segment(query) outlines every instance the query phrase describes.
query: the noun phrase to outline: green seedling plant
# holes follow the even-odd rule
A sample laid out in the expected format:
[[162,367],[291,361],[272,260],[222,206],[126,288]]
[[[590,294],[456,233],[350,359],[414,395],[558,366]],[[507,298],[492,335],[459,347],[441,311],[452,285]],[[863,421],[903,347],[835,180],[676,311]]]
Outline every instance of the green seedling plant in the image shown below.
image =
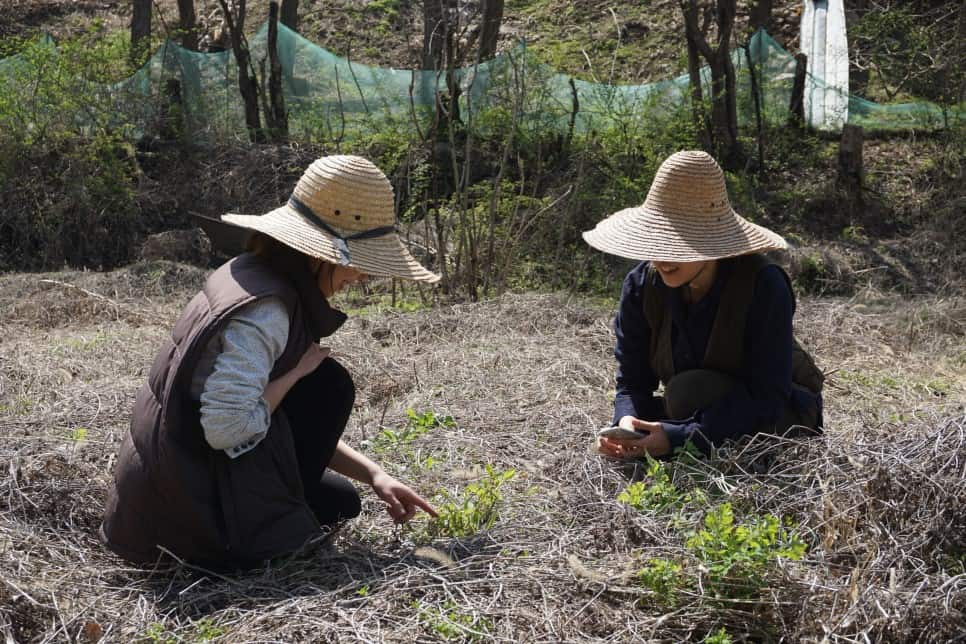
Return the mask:
[[203,618],[193,623],[194,631],[186,637],[177,635],[165,629],[164,625],[158,622],[152,622],[141,636],[134,641],[141,643],[162,644],[178,644],[182,643],[197,644],[206,644],[224,636],[226,632],[209,618]]
[[668,607],[673,607],[677,606],[678,592],[687,586],[682,566],[678,562],[663,558],[651,558],[644,567],[639,570],[636,577],[639,584],[653,592],[661,604]]
[[437,505],[438,516],[430,521],[426,530],[429,537],[446,536],[460,538],[474,535],[491,527],[498,518],[498,507],[503,498],[501,487],[515,475],[515,470],[497,471],[487,463],[485,476],[478,481],[469,485],[458,494],[442,491],[444,502]]
[[370,441],[370,445],[374,452],[381,454],[382,453],[396,452],[402,447],[408,446],[418,438],[437,428],[451,428],[457,426],[454,418],[448,415],[440,416],[429,409],[420,414],[411,409],[406,409],[407,423],[401,430],[383,429]]
[[703,502],[704,494],[699,490],[688,492],[682,492],[672,482],[667,466],[647,455],[647,462],[646,479],[629,484],[618,496],[617,500],[639,511],[658,512],[667,509],[681,509],[687,504],[694,502]]
[[710,633],[702,640],[702,644],[733,644],[733,640],[724,627],[720,627],[717,631]]
[[463,611],[450,599],[444,604],[442,609],[423,605],[419,602],[414,602],[414,606],[418,611],[420,622],[429,630],[444,641],[482,642],[489,639],[493,628],[492,621],[483,617],[476,617],[471,613]]

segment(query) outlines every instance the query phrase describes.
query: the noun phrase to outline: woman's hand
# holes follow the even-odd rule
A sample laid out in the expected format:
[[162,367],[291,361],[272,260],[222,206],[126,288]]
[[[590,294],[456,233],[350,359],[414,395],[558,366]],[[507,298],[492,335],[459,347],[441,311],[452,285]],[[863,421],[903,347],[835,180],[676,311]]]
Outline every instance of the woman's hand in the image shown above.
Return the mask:
[[414,515],[419,507],[434,517],[438,515],[431,505],[409,487],[393,478],[383,471],[374,475],[371,484],[374,491],[387,506],[387,511],[397,524],[407,523]]
[[647,454],[653,457],[668,455],[671,451],[669,440],[660,423],[641,420],[631,416],[624,416],[619,423],[620,427],[637,431],[641,433],[641,438],[629,439],[623,439],[600,437],[598,441],[598,453],[617,458],[639,458]]
[[322,347],[313,342],[309,346],[302,356],[294,369],[299,379],[312,373],[331,353],[331,348],[327,347]]

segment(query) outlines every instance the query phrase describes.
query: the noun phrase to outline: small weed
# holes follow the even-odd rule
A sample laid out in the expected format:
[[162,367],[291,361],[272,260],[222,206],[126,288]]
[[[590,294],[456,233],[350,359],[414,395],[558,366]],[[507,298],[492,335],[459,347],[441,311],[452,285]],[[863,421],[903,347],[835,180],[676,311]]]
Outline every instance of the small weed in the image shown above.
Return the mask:
[[194,623],[194,632],[190,640],[199,644],[203,644],[209,642],[225,635],[224,629],[218,626],[210,618],[204,618]]
[[81,442],[86,440],[88,433],[88,429],[84,427],[76,427],[69,432],[69,437],[71,441],[77,442]]
[[683,574],[682,566],[676,562],[662,558],[651,558],[646,565],[638,571],[637,576],[638,583],[656,594],[659,600],[668,607],[674,607],[677,603],[677,592],[686,586],[686,579]]
[[486,474],[480,481],[470,484],[459,494],[454,495],[446,491],[441,492],[446,501],[437,507],[439,516],[431,520],[426,529],[428,536],[433,537],[443,535],[457,538],[471,536],[491,527],[498,517],[497,508],[502,500],[501,486],[515,475],[515,469],[498,472],[490,465],[486,464]]
[[430,631],[445,641],[481,642],[487,640],[493,628],[492,620],[461,611],[457,605],[450,600],[445,603],[442,610],[434,607],[424,606],[417,601],[414,605],[418,612],[421,623]]
[[819,291],[823,281],[828,277],[828,270],[822,257],[819,253],[815,252],[801,257],[799,268],[795,281],[797,287],[802,290],[809,293]]
[[858,225],[851,225],[843,228],[841,235],[844,241],[856,243],[867,243],[869,239],[863,227]]
[[411,409],[407,409],[406,413],[408,421],[405,427],[398,431],[386,428],[382,429],[370,442],[370,446],[375,453],[385,453],[397,451],[401,447],[408,446],[416,439],[439,427],[455,427],[456,423],[452,416],[437,416],[435,412],[428,410],[420,414]]
[[63,346],[76,351],[85,352],[94,350],[106,344],[109,336],[103,331],[99,331],[92,337],[68,338],[63,341]]
[[702,502],[705,498],[703,492],[697,490],[693,492],[684,493],[678,490],[672,482],[666,466],[662,463],[648,456],[648,467],[645,475],[649,481],[638,481],[630,484],[618,495],[617,500],[630,506],[637,510],[642,511],[658,512],[668,508],[678,509],[691,502]]
[[28,415],[33,409],[35,402],[29,397],[25,395],[20,395],[14,400],[13,409],[14,413],[18,415]]
[[721,628],[707,635],[702,641],[703,644],[732,644],[733,641],[725,628],[721,626]]
[[356,591],[356,595],[360,597],[367,597],[370,593],[370,588],[368,584],[365,584]]
[[169,634],[161,623],[155,622],[150,624],[141,637],[138,638],[134,641],[143,642],[150,642],[156,644],[177,644],[177,640],[173,635]]
[[933,378],[918,385],[916,389],[920,389],[925,393],[938,397],[944,397],[952,393],[953,385],[949,380],[942,378]]
[[177,635],[165,629],[164,625],[158,622],[151,623],[143,634],[135,640],[136,642],[158,644],[207,644],[225,635],[224,629],[218,626],[209,618],[203,618],[193,623],[194,630],[187,637]]

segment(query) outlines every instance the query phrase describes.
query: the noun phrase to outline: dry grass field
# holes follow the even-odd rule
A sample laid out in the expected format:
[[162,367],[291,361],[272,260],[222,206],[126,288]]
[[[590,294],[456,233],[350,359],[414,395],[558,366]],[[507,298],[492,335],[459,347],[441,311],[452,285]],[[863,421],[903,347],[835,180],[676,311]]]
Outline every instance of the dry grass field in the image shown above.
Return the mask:
[[[359,392],[347,436],[396,474],[442,504],[444,490],[457,511],[474,490],[487,489],[496,503],[489,526],[457,538],[420,520],[396,530],[371,494],[364,494],[364,514],[328,541],[248,574],[222,575],[170,561],[151,571],[132,567],[105,550],[95,537],[117,446],[127,427],[129,410],[159,342],[204,277],[204,270],[170,263],[142,263],[109,273],[73,272],[0,275],[0,631],[8,642],[427,642],[434,641],[557,642],[708,641],[943,642],[963,639],[966,616],[966,302],[961,298],[902,298],[867,292],[850,299],[805,299],[799,306],[797,332],[827,372],[825,437],[804,440],[759,437],[702,460],[686,456],[671,464],[627,466],[603,461],[586,450],[591,435],[609,416],[612,379],[610,305],[556,295],[511,295],[478,304],[446,306],[408,313],[374,309],[354,316],[329,342],[355,378]],[[694,541],[711,516],[728,503],[737,526],[762,526],[769,514],[783,522],[777,532],[804,545],[800,556],[754,559],[769,539],[741,547],[741,530],[724,527],[724,553],[746,558],[723,579],[714,575],[720,559]],[[646,499],[635,507],[617,498],[633,480],[643,480]],[[497,487],[497,475],[512,470],[513,476]]]

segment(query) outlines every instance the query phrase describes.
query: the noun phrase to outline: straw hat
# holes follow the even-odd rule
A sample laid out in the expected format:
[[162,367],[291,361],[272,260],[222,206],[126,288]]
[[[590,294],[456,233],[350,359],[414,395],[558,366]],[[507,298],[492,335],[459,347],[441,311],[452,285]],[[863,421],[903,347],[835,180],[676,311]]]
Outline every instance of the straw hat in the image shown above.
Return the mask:
[[335,264],[350,266],[369,275],[410,279],[433,283],[439,281],[439,276],[425,269],[415,260],[401,241],[395,228],[394,192],[386,176],[371,162],[361,157],[341,155],[322,157],[313,162],[298,181],[288,203],[263,215],[226,214],[221,217],[226,222],[264,233],[302,253]]
[[595,249],[630,259],[673,262],[705,261],[786,248],[786,241],[774,232],[745,220],[732,209],[726,189],[723,172],[711,156],[702,151],[684,151],[673,154],[662,163],[653,181],[643,205],[618,211],[597,224],[594,229],[583,233],[584,240]]

